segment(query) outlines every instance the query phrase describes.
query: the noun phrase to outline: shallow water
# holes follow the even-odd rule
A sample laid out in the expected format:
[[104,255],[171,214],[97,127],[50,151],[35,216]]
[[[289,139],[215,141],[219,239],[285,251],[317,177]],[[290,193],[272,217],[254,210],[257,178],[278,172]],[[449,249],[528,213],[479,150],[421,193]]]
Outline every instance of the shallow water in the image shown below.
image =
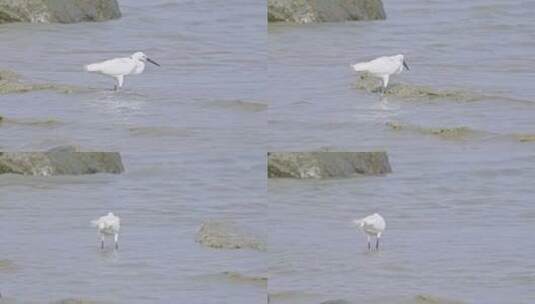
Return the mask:
[[[67,25],[0,25],[2,58],[2,69],[15,70],[31,83],[60,83],[83,89],[67,93],[44,91],[0,96],[0,115],[7,117],[0,127],[0,148],[5,151],[42,150],[62,144],[76,144],[87,150],[121,151],[126,170],[125,174],[75,177],[25,177],[4,175],[0,177],[0,260],[10,267],[0,268],[0,293],[23,303],[40,303],[71,297],[118,303],[266,303],[264,276],[269,275],[268,289],[273,303],[313,303],[340,298],[356,302],[397,302],[425,293],[472,303],[533,303],[535,276],[535,242],[530,233],[535,227],[535,213],[531,207],[535,161],[533,142],[520,142],[513,134],[535,134],[535,89],[531,83],[534,68],[533,4],[520,1],[385,1],[388,21],[303,25],[269,25],[266,36],[265,2],[234,0],[222,4],[216,1],[121,1],[123,18],[116,21]],[[321,181],[269,180],[266,193],[265,151],[326,149],[341,151],[387,150],[394,170],[389,176]],[[348,64],[382,54],[404,53],[412,70],[391,80],[409,89],[423,87],[478,96],[475,100],[413,98],[394,94],[383,98],[355,87],[359,77],[351,72]],[[195,232],[209,218],[227,218],[262,235],[268,229],[268,251],[208,249],[195,243]],[[149,66],[143,75],[126,78],[126,88],[118,93],[108,91],[114,84],[109,78],[81,72],[83,64],[126,54],[141,49],[163,66]],[[119,252],[99,251],[90,220],[111,210],[123,218]],[[367,254],[365,239],[350,225],[353,218],[380,211],[388,221],[380,254]],[[425,130],[464,128],[484,135],[447,139]],[[410,127],[400,131],[387,126],[391,122]]]
[[[254,231],[259,215],[265,215],[265,154],[261,135],[265,132],[266,112],[261,100],[265,78],[265,7],[255,1],[228,0],[223,7],[216,1],[146,1],[120,0],[123,18],[111,22],[64,25],[9,24],[0,26],[1,45],[2,68],[15,71],[30,83],[58,83],[87,89],[66,94],[44,91],[0,96],[1,115],[6,118],[0,128],[0,148],[5,151],[42,150],[63,144],[75,144],[86,150],[121,151],[126,170],[125,174],[75,177],[25,177],[4,175],[0,177],[0,260],[10,260],[15,271],[0,271],[0,291],[3,297],[26,303],[44,303],[70,297],[116,303],[265,303],[265,287],[227,279],[222,272],[233,272],[249,276],[263,275],[266,270],[264,253],[248,250],[213,250],[195,243],[195,232],[206,219],[227,218]],[[161,68],[149,65],[142,75],[126,78],[124,91],[116,93],[108,90],[113,87],[113,79],[82,72],[82,65],[112,57],[127,55],[141,49],[161,64]],[[97,247],[97,236],[89,221],[111,210],[122,218],[120,250],[100,252]]]
[[[385,6],[389,19],[385,21],[299,25],[269,24],[268,31],[270,89],[268,93],[273,106],[269,108],[270,151],[300,151],[326,148],[339,151],[387,150],[394,172],[385,177],[367,177],[345,180],[313,181],[272,180],[268,181],[270,241],[270,271],[269,290],[275,303],[314,303],[329,299],[346,299],[357,303],[386,301],[391,303],[420,294],[430,294],[472,303],[534,303],[535,241],[531,234],[535,227],[535,213],[531,204],[535,193],[531,182],[535,176],[535,145],[515,140],[512,133],[535,133],[535,89],[531,83],[535,71],[533,30],[535,23],[529,12],[535,8],[534,4],[523,1],[385,1]],[[348,65],[380,54],[391,55],[403,52],[412,71],[391,78],[393,84],[457,92],[478,96],[477,100],[461,100],[445,97],[436,99],[387,94],[385,98],[356,88],[359,78]],[[382,251],[377,254],[367,254],[366,238],[351,226],[351,219],[364,216],[379,211],[388,220]],[[432,129],[466,127],[478,135],[455,138],[433,134]],[[395,130],[387,125],[391,122],[411,127],[406,130]]]

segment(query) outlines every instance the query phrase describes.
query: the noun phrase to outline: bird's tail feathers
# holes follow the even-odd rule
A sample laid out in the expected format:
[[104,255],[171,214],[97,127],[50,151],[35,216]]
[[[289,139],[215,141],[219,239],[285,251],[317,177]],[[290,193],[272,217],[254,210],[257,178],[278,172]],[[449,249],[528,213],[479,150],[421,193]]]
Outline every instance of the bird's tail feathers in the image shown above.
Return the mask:
[[353,219],[353,224],[356,226],[361,226],[362,222],[362,220],[360,219],[355,219],[354,221]]
[[89,64],[84,66],[84,70],[88,72],[94,72],[99,70],[99,65],[97,64]]
[[99,225],[99,220],[92,220],[91,223],[91,225],[95,227]]
[[356,71],[366,71],[368,68],[368,63],[357,63],[350,66]]

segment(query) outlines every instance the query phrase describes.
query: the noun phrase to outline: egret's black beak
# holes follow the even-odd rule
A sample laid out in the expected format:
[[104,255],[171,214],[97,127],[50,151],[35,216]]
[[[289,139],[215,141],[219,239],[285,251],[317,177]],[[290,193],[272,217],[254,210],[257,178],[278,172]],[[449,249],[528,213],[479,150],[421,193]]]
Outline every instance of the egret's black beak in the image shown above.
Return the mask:
[[160,66],[158,63],[147,57],[147,61],[157,66]]
[[408,70],[410,70],[410,69],[406,62],[404,60],[403,62],[403,66]]

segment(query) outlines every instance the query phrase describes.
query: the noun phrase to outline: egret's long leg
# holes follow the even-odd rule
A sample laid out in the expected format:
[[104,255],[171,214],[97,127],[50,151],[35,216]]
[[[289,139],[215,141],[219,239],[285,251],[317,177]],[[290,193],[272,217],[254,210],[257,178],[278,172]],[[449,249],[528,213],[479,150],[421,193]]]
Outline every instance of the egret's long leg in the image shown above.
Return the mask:
[[122,75],[120,75],[115,77],[117,82],[118,83],[114,86],[114,90],[116,91],[120,88],[121,88],[124,82],[124,76]]
[[376,248],[374,249],[378,250],[379,248],[379,239],[381,238],[377,237],[376,242]]
[[101,239],[100,237],[101,243],[101,249],[105,248],[104,247],[104,236],[101,235]]
[[385,75],[387,76],[383,76],[383,91],[382,89],[383,94],[385,94],[388,86],[389,80],[389,75]]
[[366,236],[368,237],[368,250],[371,251],[371,241],[370,236]]
[[117,232],[114,236],[115,248],[117,249],[119,248],[118,243],[118,234]]

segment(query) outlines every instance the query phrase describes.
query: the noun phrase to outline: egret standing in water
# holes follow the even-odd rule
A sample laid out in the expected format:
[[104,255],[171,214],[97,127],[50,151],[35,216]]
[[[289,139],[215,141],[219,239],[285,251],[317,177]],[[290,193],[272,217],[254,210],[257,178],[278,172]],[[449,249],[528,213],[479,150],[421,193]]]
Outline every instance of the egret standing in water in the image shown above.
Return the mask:
[[386,92],[389,81],[390,76],[394,74],[398,74],[402,72],[404,68],[410,70],[407,64],[404,59],[403,55],[399,54],[394,56],[386,57],[388,56],[377,58],[368,62],[364,62],[358,63],[351,65],[354,70],[358,72],[367,72],[374,76],[383,80],[383,84],[382,93]]
[[376,237],[375,251],[379,249],[379,240],[381,236],[384,231],[386,226],[384,218],[378,213],[373,214],[361,219],[357,219],[352,222],[358,226],[363,232],[367,234],[368,242],[368,250],[372,250],[371,243],[371,237]]
[[124,76],[129,75],[135,75],[140,74],[144,71],[145,67],[145,60],[157,66],[161,66],[158,63],[148,57],[142,52],[136,52],[129,57],[117,58],[112,59],[97,63],[89,64],[84,67],[86,71],[91,72],[96,72],[116,78],[117,83],[114,88],[115,91],[122,87],[124,80]]
[[97,228],[100,237],[101,245],[101,249],[105,248],[104,247],[104,240],[106,236],[114,236],[115,249],[118,249],[118,238],[120,227],[120,217],[116,216],[110,211],[108,214],[97,219],[91,221],[91,224]]

